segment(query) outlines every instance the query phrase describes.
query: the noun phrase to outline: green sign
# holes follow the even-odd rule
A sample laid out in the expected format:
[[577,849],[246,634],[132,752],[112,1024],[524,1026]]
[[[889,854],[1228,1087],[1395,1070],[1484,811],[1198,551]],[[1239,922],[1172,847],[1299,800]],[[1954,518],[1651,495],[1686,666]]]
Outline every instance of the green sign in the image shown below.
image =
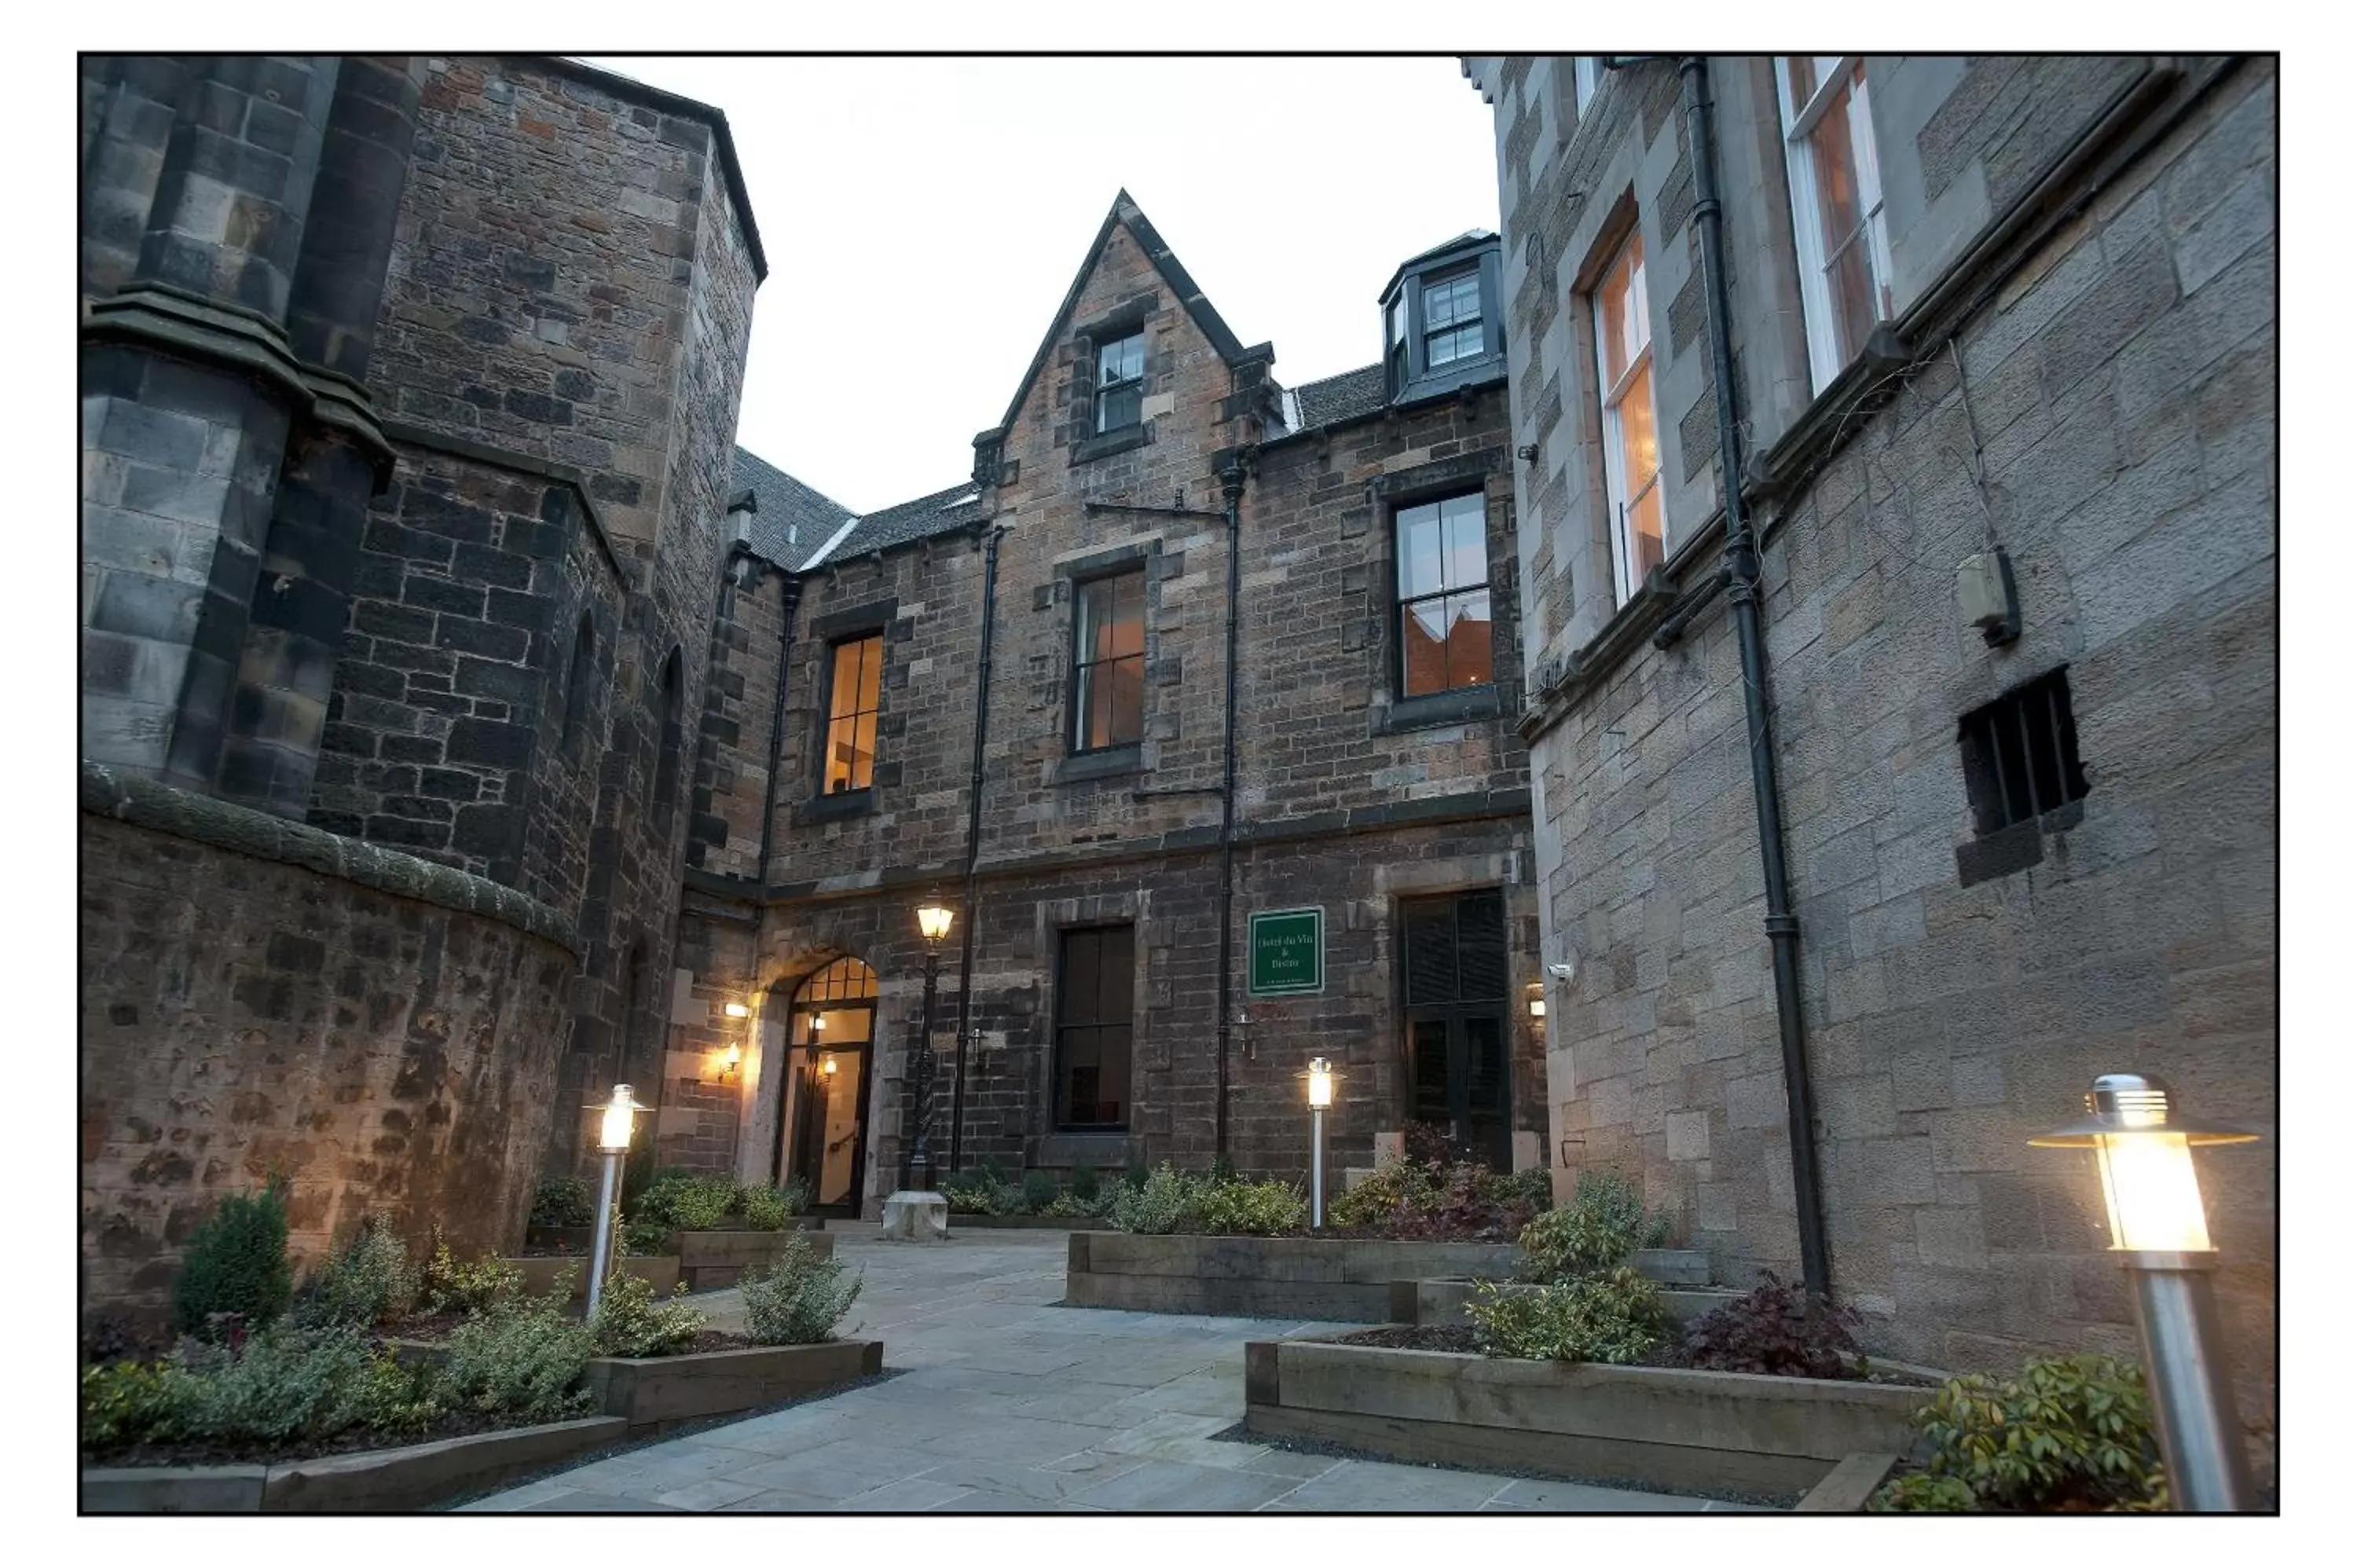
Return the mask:
[[1317,993],[1323,990],[1323,915],[1322,907],[1252,913],[1249,918],[1249,993],[1255,996]]

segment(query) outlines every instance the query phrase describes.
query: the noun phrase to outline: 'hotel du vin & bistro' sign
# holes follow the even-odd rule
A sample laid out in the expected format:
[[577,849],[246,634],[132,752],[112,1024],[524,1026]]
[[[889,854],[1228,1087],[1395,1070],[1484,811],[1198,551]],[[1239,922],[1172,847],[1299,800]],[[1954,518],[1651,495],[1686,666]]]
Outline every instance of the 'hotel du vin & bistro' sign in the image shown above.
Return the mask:
[[1316,993],[1323,990],[1323,911],[1321,907],[1251,913],[1249,919],[1248,994],[1258,996]]

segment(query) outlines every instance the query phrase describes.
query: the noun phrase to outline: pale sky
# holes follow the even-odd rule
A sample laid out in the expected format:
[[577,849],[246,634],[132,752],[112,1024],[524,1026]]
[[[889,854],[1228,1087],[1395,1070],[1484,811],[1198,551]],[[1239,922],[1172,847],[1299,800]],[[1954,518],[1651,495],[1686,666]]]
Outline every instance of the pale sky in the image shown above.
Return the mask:
[[1498,228],[1491,113],[1449,55],[1408,59],[886,59],[586,57],[597,65],[721,108],[728,117],[770,270],[757,295],[737,442],[856,511],[876,510],[959,482],[970,470],[972,436],[999,421],[1117,190],[1125,186],[1243,343],[1275,342],[1276,377],[1288,387],[1373,362],[1381,356],[1376,295],[1400,261],[1469,230]]

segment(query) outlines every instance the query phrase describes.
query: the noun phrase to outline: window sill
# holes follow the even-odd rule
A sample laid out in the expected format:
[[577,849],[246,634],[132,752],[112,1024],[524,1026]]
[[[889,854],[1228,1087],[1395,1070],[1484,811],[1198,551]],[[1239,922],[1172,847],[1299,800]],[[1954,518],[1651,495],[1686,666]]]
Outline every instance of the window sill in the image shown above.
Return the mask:
[[1146,771],[1142,757],[1142,742],[1070,756],[1058,762],[1053,779],[1054,784],[1063,784],[1129,775]]
[[1144,446],[1150,443],[1150,424],[1123,427],[1092,437],[1078,444],[1071,449],[1071,465],[1075,466]]
[[825,795],[805,802],[795,811],[793,820],[797,826],[869,814],[877,809],[876,791],[870,788]]
[[2076,826],[2083,820],[2083,800],[2073,800],[2039,816],[1975,838],[1955,849],[1960,886],[1966,886],[2031,868],[2044,861],[2045,838]]
[[1491,684],[1395,700],[1371,724],[1372,735],[1392,735],[1499,716],[1501,707],[1497,686]]

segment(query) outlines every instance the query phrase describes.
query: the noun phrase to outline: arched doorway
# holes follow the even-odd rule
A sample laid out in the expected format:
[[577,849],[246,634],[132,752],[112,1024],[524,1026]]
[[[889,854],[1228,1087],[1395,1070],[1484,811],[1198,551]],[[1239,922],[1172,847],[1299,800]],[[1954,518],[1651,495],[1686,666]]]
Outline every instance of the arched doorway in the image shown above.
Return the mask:
[[825,965],[796,987],[789,1008],[785,1070],[779,1075],[781,1098],[772,1169],[774,1181],[798,1177],[807,1185],[813,1212],[856,1218],[864,1188],[866,1129],[877,989],[874,972],[856,958],[844,957]]

